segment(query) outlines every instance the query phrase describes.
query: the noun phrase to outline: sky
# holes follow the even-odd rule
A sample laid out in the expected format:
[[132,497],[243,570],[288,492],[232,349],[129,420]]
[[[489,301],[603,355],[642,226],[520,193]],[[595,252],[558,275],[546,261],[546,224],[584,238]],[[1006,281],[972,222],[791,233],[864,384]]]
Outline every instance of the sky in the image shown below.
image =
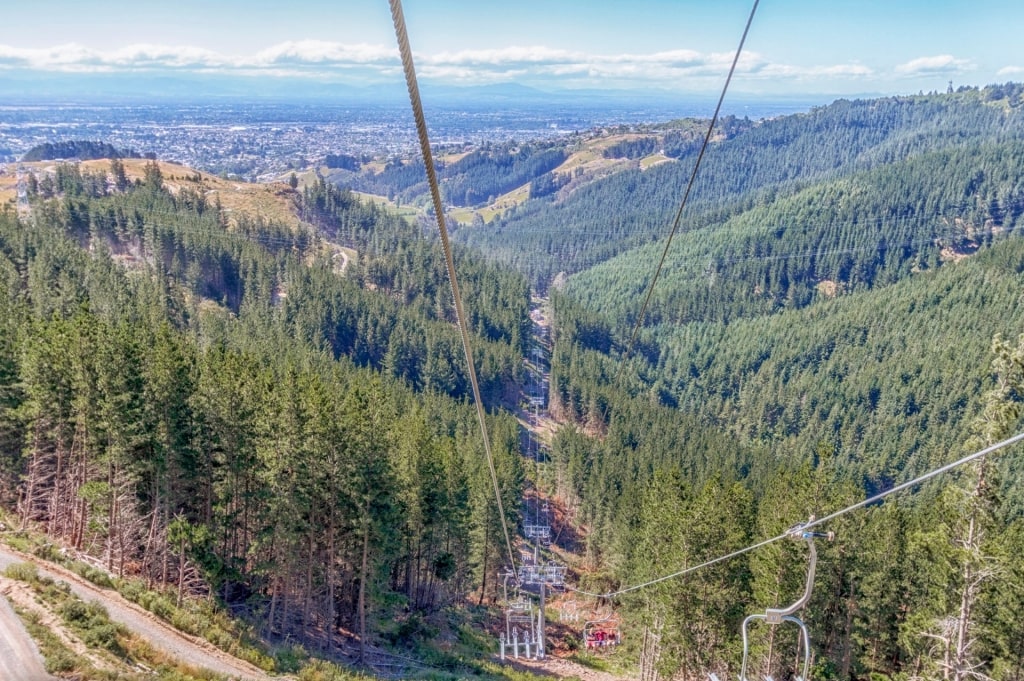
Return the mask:
[[[257,95],[267,84],[284,82],[401,87],[402,78],[389,7],[385,0],[177,0],[171,3],[142,0],[17,0],[5,4],[0,22],[0,92],[47,79],[95,80],[99,89],[122,80],[138,83],[170,76],[177,79],[232,78]],[[405,0],[404,9],[418,74],[425,83],[461,86],[515,83],[549,91],[572,89],[645,90],[683,95],[716,93],[721,87],[752,6],[752,0]],[[955,87],[1024,80],[1024,3],[1019,0],[761,0],[730,92],[755,96],[866,96],[912,94]]]

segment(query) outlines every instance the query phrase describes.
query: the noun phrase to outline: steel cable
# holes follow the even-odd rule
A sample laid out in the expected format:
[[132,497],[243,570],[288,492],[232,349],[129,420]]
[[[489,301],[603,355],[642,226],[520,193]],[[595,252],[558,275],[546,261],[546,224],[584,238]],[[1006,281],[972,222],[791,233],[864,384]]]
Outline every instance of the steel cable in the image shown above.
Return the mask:
[[[877,502],[891,495],[905,490],[1018,442],[1024,439],[1024,431],[1014,436],[914,478],[849,506],[817,519],[813,519],[800,525],[801,530],[805,531],[824,524],[853,511]],[[652,586],[662,582],[686,575],[755,550],[791,536],[789,531],[776,536],[688,568],[641,583],[614,591],[602,593],[593,593],[566,586],[566,590],[590,597],[606,599]]]
[[486,415],[477,378],[470,342],[470,337],[459,288],[437,178],[410,45],[402,8],[401,0],[390,0],[390,6],[418,136],[440,237],[444,253],[455,306],[458,325],[460,330],[488,465],[507,550],[513,571],[518,579],[515,557],[503,504],[486,423]]

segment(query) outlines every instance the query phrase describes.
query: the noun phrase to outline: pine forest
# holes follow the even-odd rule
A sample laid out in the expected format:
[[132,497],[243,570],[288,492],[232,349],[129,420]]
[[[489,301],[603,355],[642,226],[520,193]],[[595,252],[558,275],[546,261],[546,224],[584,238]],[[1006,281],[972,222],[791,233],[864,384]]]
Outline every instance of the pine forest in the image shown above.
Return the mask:
[[[565,566],[564,587],[546,593],[549,652],[643,681],[737,677],[743,662],[743,618],[797,601],[807,577],[807,547],[800,541],[776,542],[674,579],[660,578],[756,544],[1015,435],[1024,423],[1024,142],[1024,85],[1009,84],[937,94],[836,102],[798,114],[755,120],[727,116],[720,121],[671,245],[666,240],[708,121],[687,119],[540,140],[441,148],[439,168],[489,438],[483,442],[449,281],[420,157],[328,155],[321,170],[271,185],[290,218],[226,207],[207,173],[173,175],[172,166],[97,142],[63,143],[26,157],[27,205],[0,210],[0,499],[11,536],[45,535],[48,547],[87,557],[113,579],[132,580],[182,601],[205,601],[245,623],[268,650],[293,643],[331,660],[345,646],[388,651],[432,664],[430,678],[502,675],[479,664],[495,657],[508,615],[510,561]],[[798,613],[810,631],[812,676],[815,680],[1024,679],[1024,466],[1018,446],[1000,451],[825,524],[810,601]],[[747,678],[796,676],[804,653],[792,629],[755,626]],[[583,622],[566,617],[570,603],[613,621],[617,646],[595,651]],[[551,541],[534,543],[542,507]],[[648,301],[645,295],[660,257],[665,261]],[[80,150],[81,161],[46,161]]]

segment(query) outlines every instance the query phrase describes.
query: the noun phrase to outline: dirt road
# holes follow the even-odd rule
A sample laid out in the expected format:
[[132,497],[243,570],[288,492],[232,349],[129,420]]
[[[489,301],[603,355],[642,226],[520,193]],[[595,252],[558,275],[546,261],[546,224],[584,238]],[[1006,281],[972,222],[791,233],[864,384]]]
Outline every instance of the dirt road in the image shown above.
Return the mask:
[[630,676],[621,676],[582,665],[570,660],[561,659],[550,656],[543,661],[529,660],[518,660],[510,664],[517,669],[544,676],[552,676],[558,678],[574,678],[583,681],[629,681]]
[[[114,591],[100,588],[61,567],[39,561],[33,557],[12,550],[0,545],[0,571],[12,563],[29,562],[36,564],[40,575],[67,582],[78,597],[86,601],[98,601],[106,608],[112,620],[124,624],[127,628],[159,649],[174,657],[191,665],[211,670],[234,679],[261,680],[270,678],[255,666],[226,654],[205,641],[185,634],[164,623],[140,607],[128,601]],[[19,671],[20,676],[13,673],[7,674],[2,662],[8,658],[4,642],[0,643],[0,678],[22,681],[38,681],[52,678],[44,673],[40,676],[26,676],[26,672]],[[14,645],[26,635],[21,628],[21,635],[0,622],[4,640]],[[15,621],[19,627],[21,623],[12,612]],[[8,629],[14,632],[11,636],[7,636]]]
[[0,597],[0,679],[15,681],[53,681],[55,678],[46,673],[41,656],[36,646],[6,598]]

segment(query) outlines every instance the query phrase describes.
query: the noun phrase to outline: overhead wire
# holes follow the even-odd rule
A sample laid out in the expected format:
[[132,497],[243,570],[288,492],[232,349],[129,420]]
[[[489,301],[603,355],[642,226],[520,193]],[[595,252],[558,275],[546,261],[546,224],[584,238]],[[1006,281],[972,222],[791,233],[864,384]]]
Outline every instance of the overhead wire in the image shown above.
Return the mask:
[[641,327],[656,284],[666,259],[674,237],[680,226],[683,213],[687,204],[703,159],[719,116],[723,103],[760,1],[754,0],[751,10],[712,117],[709,123],[701,148],[696,160],[664,247],[655,269],[652,279],[648,287],[635,324],[615,378],[613,385],[617,385],[626,364],[634,346]]
[[[676,257],[673,262],[707,262],[711,260],[717,265],[727,265],[755,261],[770,261],[804,259],[835,255],[874,252],[884,253],[895,249],[933,244],[937,241],[967,236],[962,229],[953,228],[935,232],[915,238],[881,242],[862,246],[842,248],[794,250],[747,255],[728,255],[721,257],[706,252],[689,256]],[[635,272],[636,267],[629,263],[618,263],[614,259],[604,261],[595,266],[603,271],[619,269]],[[913,218],[903,218],[898,224],[903,227],[940,218],[945,216],[917,216]],[[827,223],[828,228],[859,224],[852,222]],[[542,253],[533,256],[533,262],[545,262],[546,258]],[[504,262],[501,256],[490,256],[487,261]],[[771,231],[771,226],[767,226],[764,231]],[[805,242],[810,242],[818,239],[809,238]],[[881,234],[882,239],[887,235]]]
[[[825,524],[851,512],[878,502],[887,497],[915,486],[1009,446],[1024,440],[1024,431],[1009,438],[947,464],[929,471],[921,475],[822,517],[812,519],[800,525],[801,530],[805,531]],[[727,561],[792,536],[789,531],[690,567],[653,579],[610,592],[596,593],[565,586],[566,590],[585,596],[603,599],[607,599],[646,588],[693,573],[716,564]]]
[[458,326],[460,331],[486,456],[505,542],[512,570],[518,580],[515,557],[503,504],[486,422],[486,416],[478,381],[471,347],[469,329],[463,306],[435,168],[410,45],[402,8],[401,0],[389,0],[391,11],[419,141],[444,254],[454,301]]

